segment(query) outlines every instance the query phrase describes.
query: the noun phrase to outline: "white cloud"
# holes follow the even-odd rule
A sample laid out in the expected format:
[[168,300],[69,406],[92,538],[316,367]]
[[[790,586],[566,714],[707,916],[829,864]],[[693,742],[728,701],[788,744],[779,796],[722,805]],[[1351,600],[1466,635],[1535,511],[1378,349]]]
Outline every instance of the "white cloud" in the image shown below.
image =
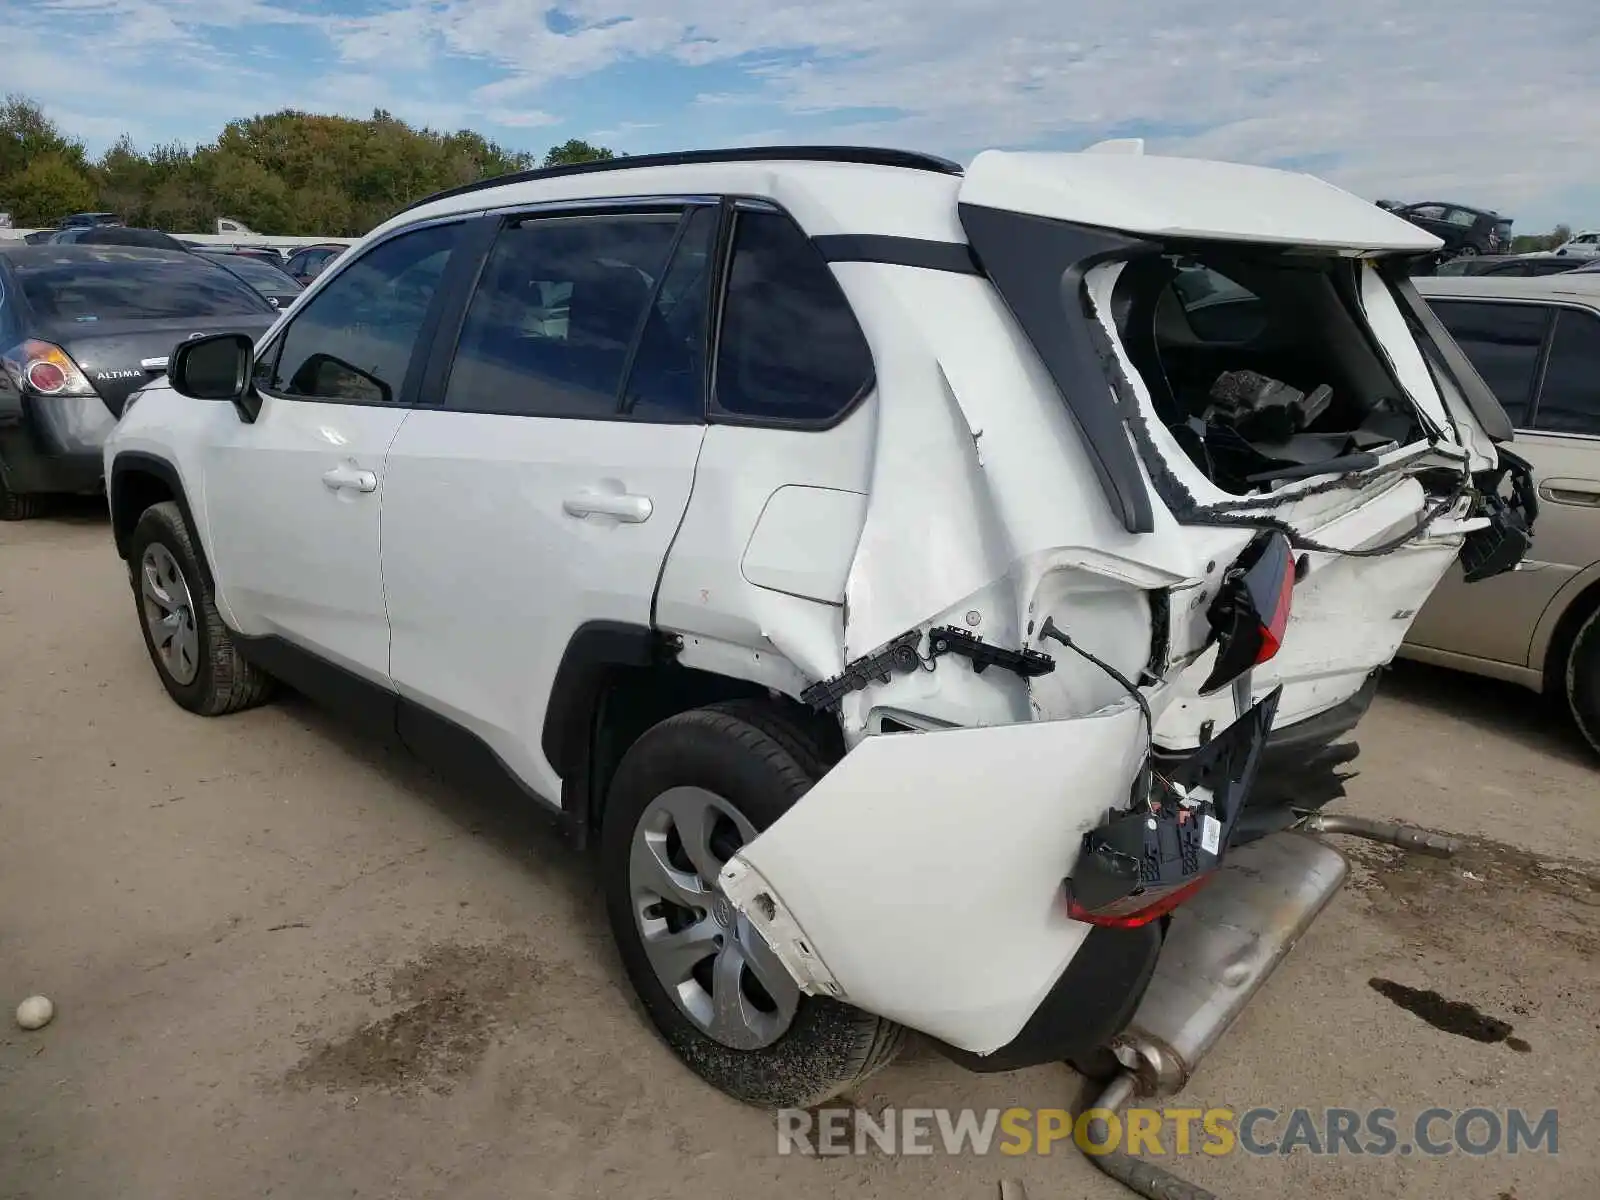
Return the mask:
[[[706,90],[697,106],[770,103],[797,117],[838,116],[835,135],[882,138],[952,154],[987,146],[1087,142],[1116,126],[1138,124],[1154,131],[1152,150],[1278,163],[1314,156],[1320,170],[1349,187],[1401,194],[1446,191],[1513,208],[1576,187],[1600,185],[1600,72],[1600,7],[1591,0],[1533,0],[1517,9],[1499,0],[1455,0],[1450,5],[1397,6],[1390,0],[1353,0],[1318,6],[1256,0],[1225,6],[1210,0],[1151,0],[1132,6],[1061,0],[1015,0],[983,6],[925,0],[650,0],[570,0],[561,10],[576,26],[558,35],[525,0],[446,0],[440,12],[452,48],[490,60],[532,89],[641,57],[740,69],[746,88]],[[865,125],[849,118],[862,108],[893,114]]]
[[[190,112],[203,108],[212,123],[298,95],[359,111],[380,104],[412,119],[626,130],[623,120],[673,130],[675,142],[754,141],[755,125],[803,127],[803,137],[885,141],[960,156],[990,145],[1075,145],[1133,126],[1148,134],[1152,150],[1272,163],[1312,160],[1318,172],[1368,195],[1448,194],[1532,217],[1600,223],[1600,214],[1554,212],[1558,198],[1588,193],[1600,210],[1600,5],[1593,0],[1461,0],[1425,6],[1366,0],[1311,6],[1275,0],[1146,0],[1141,5],[1057,0],[562,0],[554,10],[527,0],[384,0],[360,17],[257,0],[0,0],[0,17],[38,27],[71,14],[93,13],[127,31],[138,46],[195,47],[222,29],[298,25],[296,36],[331,48],[345,62],[318,79],[252,78],[247,84],[216,75],[222,95],[185,91]],[[67,70],[78,52],[57,42],[54,84],[6,83],[80,112],[93,106],[73,95],[84,74]],[[694,101],[663,103],[650,90],[660,66],[704,75]],[[602,115],[575,106],[570,82],[617,68]],[[142,75],[124,94],[178,86]],[[358,104],[344,71],[378,92]],[[478,77],[466,88],[444,86],[445,75]],[[146,112],[136,101],[107,111]]]

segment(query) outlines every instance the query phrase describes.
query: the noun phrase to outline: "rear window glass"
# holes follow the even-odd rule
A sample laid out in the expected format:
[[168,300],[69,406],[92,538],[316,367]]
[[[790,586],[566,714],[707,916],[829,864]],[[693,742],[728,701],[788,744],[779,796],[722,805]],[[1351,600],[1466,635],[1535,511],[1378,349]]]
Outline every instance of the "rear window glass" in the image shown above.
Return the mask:
[[213,316],[272,313],[273,309],[242,280],[214,264],[186,255],[169,257],[115,257],[34,264],[17,269],[21,289],[29,305],[43,320],[81,323],[149,319],[189,319]]
[[300,291],[300,285],[283,271],[265,262],[244,256],[229,257],[221,265],[237,274],[254,287],[276,294]]

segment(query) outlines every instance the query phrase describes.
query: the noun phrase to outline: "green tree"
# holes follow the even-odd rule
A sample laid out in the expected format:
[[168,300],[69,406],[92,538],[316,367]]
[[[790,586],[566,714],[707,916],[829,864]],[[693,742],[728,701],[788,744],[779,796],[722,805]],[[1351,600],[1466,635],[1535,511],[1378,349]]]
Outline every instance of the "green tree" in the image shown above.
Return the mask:
[[[118,213],[129,222],[179,232],[209,230],[216,216],[232,216],[264,234],[359,236],[404,207],[437,191],[534,166],[536,155],[500,145],[471,130],[445,132],[413,126],[380,109],[364,120],[287,110],[230,121],[212,144],[190,148],[174,142],[142,152],[125,136],[90,165],[81,144],[64,135],[32,101],[13,96],[0,106],[0,209],[9,208],[20,225],[50,209],[44,220],[54,220],[67,211],[98,207]],[[544,161],[548,164],[615,158],[613,151],[575,139],[552,149]]]
[[548,167],[567,165],[596,161],[610,161],[618,156],[608,148],[593,145],[583,140],[574,138],[561,145],[552,147],[545,156],[542,165]]
[[33,158],[24,169],[0,183],[0,208],[11,212],[14,225],[20,227],[51,226],[70,213],[90,209],[98,201],[97,189],[86,173],[80,170],[67,158],[59,154],[48,153]]
[[1573,233],[1569,225],[1559,224],[1551,232],[1540,234],[1520,234],[1513,237],[1511,251],[1518,254],[1549,251],[1570,240]]
[[131,224],[140,225],[147,223],[146,207],[152,190],[152,168],[150,160],[136,149],[128,135],[124,134],[101,157],[94,167],[93,176],[99,187],[99,210],[114,212]]
[[64,136],[54,122],[48,118],[37,104],[21,96],[12,94],[0,103],[0,179],[7,179],[22,172],[37,158],[54,155],[79,172],[85,171],[88,165],[82,143]]

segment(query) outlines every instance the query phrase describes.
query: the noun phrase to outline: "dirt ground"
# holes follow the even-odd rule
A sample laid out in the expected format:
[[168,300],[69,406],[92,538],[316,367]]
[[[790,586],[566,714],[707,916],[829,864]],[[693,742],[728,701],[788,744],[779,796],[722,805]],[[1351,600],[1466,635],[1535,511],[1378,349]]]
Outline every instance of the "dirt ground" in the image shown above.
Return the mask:
[[[1024,1180],[1030,1198],[1125,1196],[1067,1147],[1048,1157],[780,1158],[772,1117],[723,1099],[688,1074],[655,1039],[628,997],[589,866],[532,817],[488,810],[460,789],[362,741],[298,699],[217,722],[187,716],[167,700],[147,660],[105,522],[92,510],[0,530],[0,1005],[42,991],[59,1007],[46,1030],[0,1029],[0,1195],[41,1200],[515,1196],[992,1198],[1002,1177]],[[1558,1157],[1233,1158],[1193,1161],[1188,1173],[1226,1198],[1589,1200],[1600,1182],[1600,954],[1600,766],[1532,695],[1486,682],[1402,664],[1360,730],[1362,773],[1342,809],[1471,835],[1466,857],[1444,864],[1354,843],[1355,877],[1232,1031],[1183,1097],[1197,1107],[1497,1107],[1561,1110]],[[999,1077],[971,1075],[916,1047],[856,1099],[866,1107],[1057,1106],[1077,1099],[1082,1085],[1062,1066]]]

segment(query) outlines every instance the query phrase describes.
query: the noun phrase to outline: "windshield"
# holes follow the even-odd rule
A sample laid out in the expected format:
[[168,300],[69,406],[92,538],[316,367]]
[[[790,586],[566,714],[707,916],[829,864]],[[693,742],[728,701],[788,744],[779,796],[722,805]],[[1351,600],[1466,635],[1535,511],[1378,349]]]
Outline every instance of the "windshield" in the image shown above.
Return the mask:
[[234,272],[259,291],[268,294],[280,295],[294,293],[302,290],[299,284],[283,271],[266,262],[246,256],[230,256],[217,260],[221,265]]
[[276,311],[238,277],[203,259],[187,254],[169,256],[134,255],[44,262],[17,267],[16,273],[28,305],[44,320],[83,323],[114,320],[167,319],[178,320],[251,314],[270,314]]

